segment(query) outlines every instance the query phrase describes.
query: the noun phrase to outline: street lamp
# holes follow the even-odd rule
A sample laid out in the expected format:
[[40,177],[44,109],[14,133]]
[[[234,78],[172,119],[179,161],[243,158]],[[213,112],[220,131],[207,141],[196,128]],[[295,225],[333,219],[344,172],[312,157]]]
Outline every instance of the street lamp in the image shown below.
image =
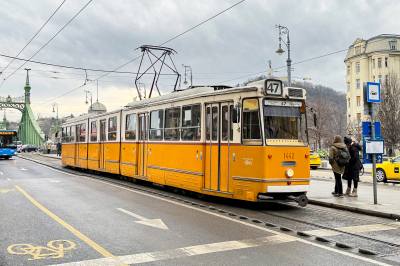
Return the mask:
[[[279,49],[275,52],[277,53],[280,55],[281,55],[285,52],[281,47],[281,42],[282,42],[287,46],[288,52],[287,66],[288,78],[288,85],[290,88],[291,84],[291,67],[290,50],[290,46],[289,31],[286,27],[282,26],[280,24],[275,26],[275,27],[279,29]],[[286,34],[287,36],[287,43],[285,43],[282,39],[281,35],[283,35]]]
[[88,94],[90,94],[90,105],[91,103],[90,108],[90,113],[92,113],[92,93],[90,91],[86,91],[85,89],[86,96],[86,100],[85,103],[87,106],[88,102]]
[[190,66],[187,66],[183,64],[182,65],[185,69],[185,80],[183,84],[186,86],[188,83],[186,80],[186,75],[187,77],[186,70],[188,69],[190,70],[190,74],[191,88],[193,87],[192,78],[192,70]]
[[58,132],[59,131],[58,124],[58,104],[54,102],[52,103],[53,111],[52,109],[53,114],[55,111],[55,107],[57,108],[56,115],[56,125],[55,132]]

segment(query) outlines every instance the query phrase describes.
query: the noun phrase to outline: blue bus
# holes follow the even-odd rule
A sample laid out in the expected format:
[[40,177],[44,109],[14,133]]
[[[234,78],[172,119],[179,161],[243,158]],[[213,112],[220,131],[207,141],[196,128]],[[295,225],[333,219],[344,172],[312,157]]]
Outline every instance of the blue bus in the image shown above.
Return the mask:
[[3,158],[8,159],[13,156],[17,156],[17,131],[13,130],[0,130],[0,158]]

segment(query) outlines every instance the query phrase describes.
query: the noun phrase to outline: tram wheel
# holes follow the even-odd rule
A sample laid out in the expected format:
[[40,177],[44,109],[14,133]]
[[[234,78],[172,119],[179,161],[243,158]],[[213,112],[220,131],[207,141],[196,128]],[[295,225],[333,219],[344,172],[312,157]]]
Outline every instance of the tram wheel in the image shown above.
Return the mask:
[[203,199],[207,196],[204,194],[200,193],[196,193],[196,197],[200,199]]
[[175,187],[172,187],[172,190],[174,193],[178,193],[180,189]]

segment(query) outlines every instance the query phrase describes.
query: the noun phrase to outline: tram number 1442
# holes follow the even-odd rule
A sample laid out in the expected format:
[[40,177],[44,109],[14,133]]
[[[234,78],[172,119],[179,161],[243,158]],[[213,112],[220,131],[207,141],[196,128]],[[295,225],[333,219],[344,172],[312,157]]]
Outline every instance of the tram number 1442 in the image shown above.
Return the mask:
[[294,159],[294,153],[284,153],[284,159]]

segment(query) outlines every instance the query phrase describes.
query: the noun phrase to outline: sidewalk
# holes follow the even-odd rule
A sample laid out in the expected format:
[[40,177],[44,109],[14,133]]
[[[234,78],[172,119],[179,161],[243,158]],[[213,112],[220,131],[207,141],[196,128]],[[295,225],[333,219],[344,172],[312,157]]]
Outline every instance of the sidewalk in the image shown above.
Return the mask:
[[[321,166],[317,168],[320,169],[330,170],[332,169],[330,164],[328,160],[322,160],[321,162]],[[372,168],[372,164],[363,164],[365,173],[371,173]]]
[[[309,198],[309,203],[322,206],[340,209],[374,216],[395,219],[400,219],[400,205],[398,204],[400,201],[400,183],[379,183],[377,188],[378,204],[374,206],[373,189],[372,183],[364,183],[366,182],[359,183],[358,190],[358,197],[345,197],[341,198],[333,196],[331,193],[334,189],[334,179],[330,179],[324,180],[320,178],[312,178],[310,184],[310,191],[307,195]],[[343,190],[347,190],[347,182],[343,182]]]
[[62,157],[61,156],[57,156],[57,154],[47,154],[37,153],[38,155],[51,158],[60,159],[60,161]]

